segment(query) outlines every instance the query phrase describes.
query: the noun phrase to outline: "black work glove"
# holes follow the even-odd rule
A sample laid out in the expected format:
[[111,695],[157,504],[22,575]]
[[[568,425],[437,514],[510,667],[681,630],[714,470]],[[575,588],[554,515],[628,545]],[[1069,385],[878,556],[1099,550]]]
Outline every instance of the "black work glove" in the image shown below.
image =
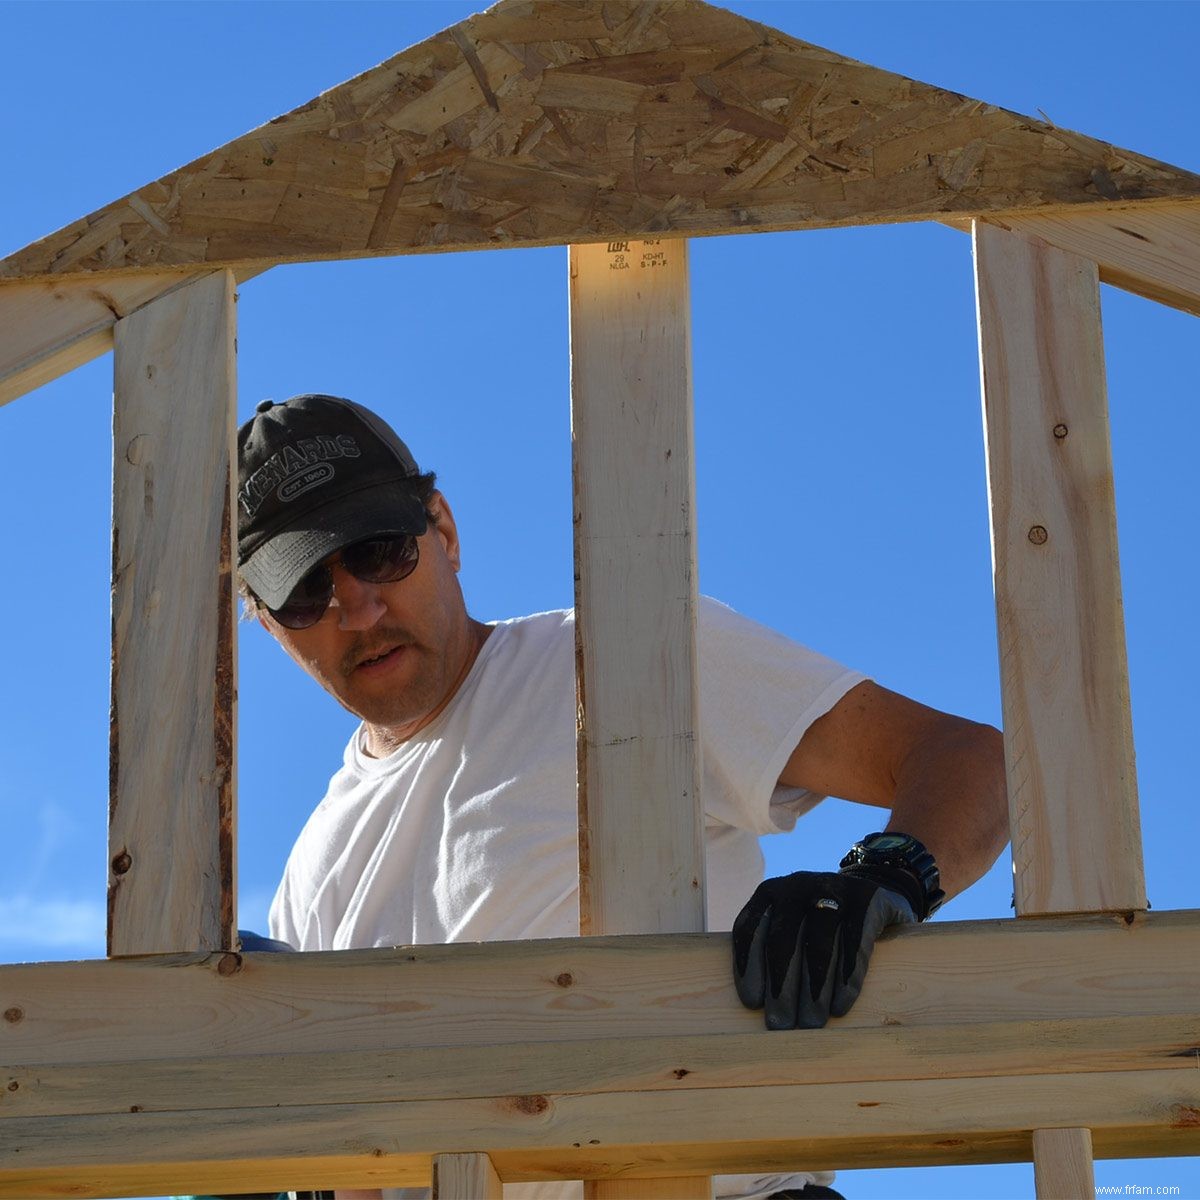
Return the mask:
[[732,930],[735,980],[739,998],[749,1008],[764,1008],[767,1029],[823,1028],[829,1016],[844,1016],[858,997],[876,939],[882,930],[892,924],[915,923],[926,907],[921,882],[908,871],[897,867],[858,865],[834,872],[800,872],[762,882],[738,916]]

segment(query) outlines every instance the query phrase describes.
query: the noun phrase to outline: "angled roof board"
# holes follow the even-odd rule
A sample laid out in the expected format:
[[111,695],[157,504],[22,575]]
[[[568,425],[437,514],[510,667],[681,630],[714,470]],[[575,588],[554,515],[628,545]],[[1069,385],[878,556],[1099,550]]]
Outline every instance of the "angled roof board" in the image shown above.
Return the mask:
[[618,236],[691,235],[875,223],[1200,197],[1200,176],[1068,131],[845,58],[698,0],[655,5],[627,0],[503,0],[497,6],[446,30],[289,113],[0,261],[0,279],[155,268],[320,260],[427,251],[604,240]]

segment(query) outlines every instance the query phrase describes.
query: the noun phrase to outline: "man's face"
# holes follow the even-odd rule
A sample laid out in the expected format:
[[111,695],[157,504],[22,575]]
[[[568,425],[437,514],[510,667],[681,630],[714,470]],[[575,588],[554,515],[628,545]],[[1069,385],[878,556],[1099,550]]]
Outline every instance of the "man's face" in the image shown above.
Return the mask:
[[334,581],[334,599],[318,623],[302,631],[284,628],[263,610],[259,618],[292,658],[347,709],[375,728],[390,731],[397,739],[412,735],[439,708],[457,682],[476,645],[457,576],[460,563],[457,533],[448,505],[438,492],[429,503],[437,518],[419,539],[419,562],[410,575],[394,583],[368,584],[349,574],[335,557],[329,561]]

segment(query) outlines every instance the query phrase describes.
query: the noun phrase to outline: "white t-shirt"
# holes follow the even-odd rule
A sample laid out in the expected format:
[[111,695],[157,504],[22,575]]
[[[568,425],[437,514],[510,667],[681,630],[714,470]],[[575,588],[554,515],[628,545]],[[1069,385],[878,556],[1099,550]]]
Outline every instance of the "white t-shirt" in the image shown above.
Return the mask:
[[[361,726],[346,747],[344,762],[293,848],[270,913],[270,934],[304,951],[575,936],[578,932],[574,616],[561,610],[497,623],[455,697],[437,719],[383,760],[365,755]],[[697,641],[709,929],[726,930],[764,874],[758,835],[788,830],[821,796],[777,786],[778,776],[807,728],[864,678],[711,600],[700,603]],[[755,1197],[829,1176],[723,1177],[717,1195]],[[560,1183],[506,1187],[506,1197],[567,1197],[581,1193]]]

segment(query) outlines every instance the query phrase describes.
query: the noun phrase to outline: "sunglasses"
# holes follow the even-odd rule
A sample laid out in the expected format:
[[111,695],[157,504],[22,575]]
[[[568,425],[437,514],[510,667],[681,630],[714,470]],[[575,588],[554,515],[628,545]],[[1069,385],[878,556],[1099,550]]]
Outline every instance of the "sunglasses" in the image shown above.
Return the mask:
[[[370,538],[344,547],[336,557],[346,571],[360,581],[373,584],[391,583],[404,579],[416,568],[419,557],[418,539],[412,535]],[[324,615],[332,599],[334,588],[332,572],[327,562],[309,571],[293,589],[281,606],[267,610],[281,626],[295,630],[308,628],[316,624]]]

